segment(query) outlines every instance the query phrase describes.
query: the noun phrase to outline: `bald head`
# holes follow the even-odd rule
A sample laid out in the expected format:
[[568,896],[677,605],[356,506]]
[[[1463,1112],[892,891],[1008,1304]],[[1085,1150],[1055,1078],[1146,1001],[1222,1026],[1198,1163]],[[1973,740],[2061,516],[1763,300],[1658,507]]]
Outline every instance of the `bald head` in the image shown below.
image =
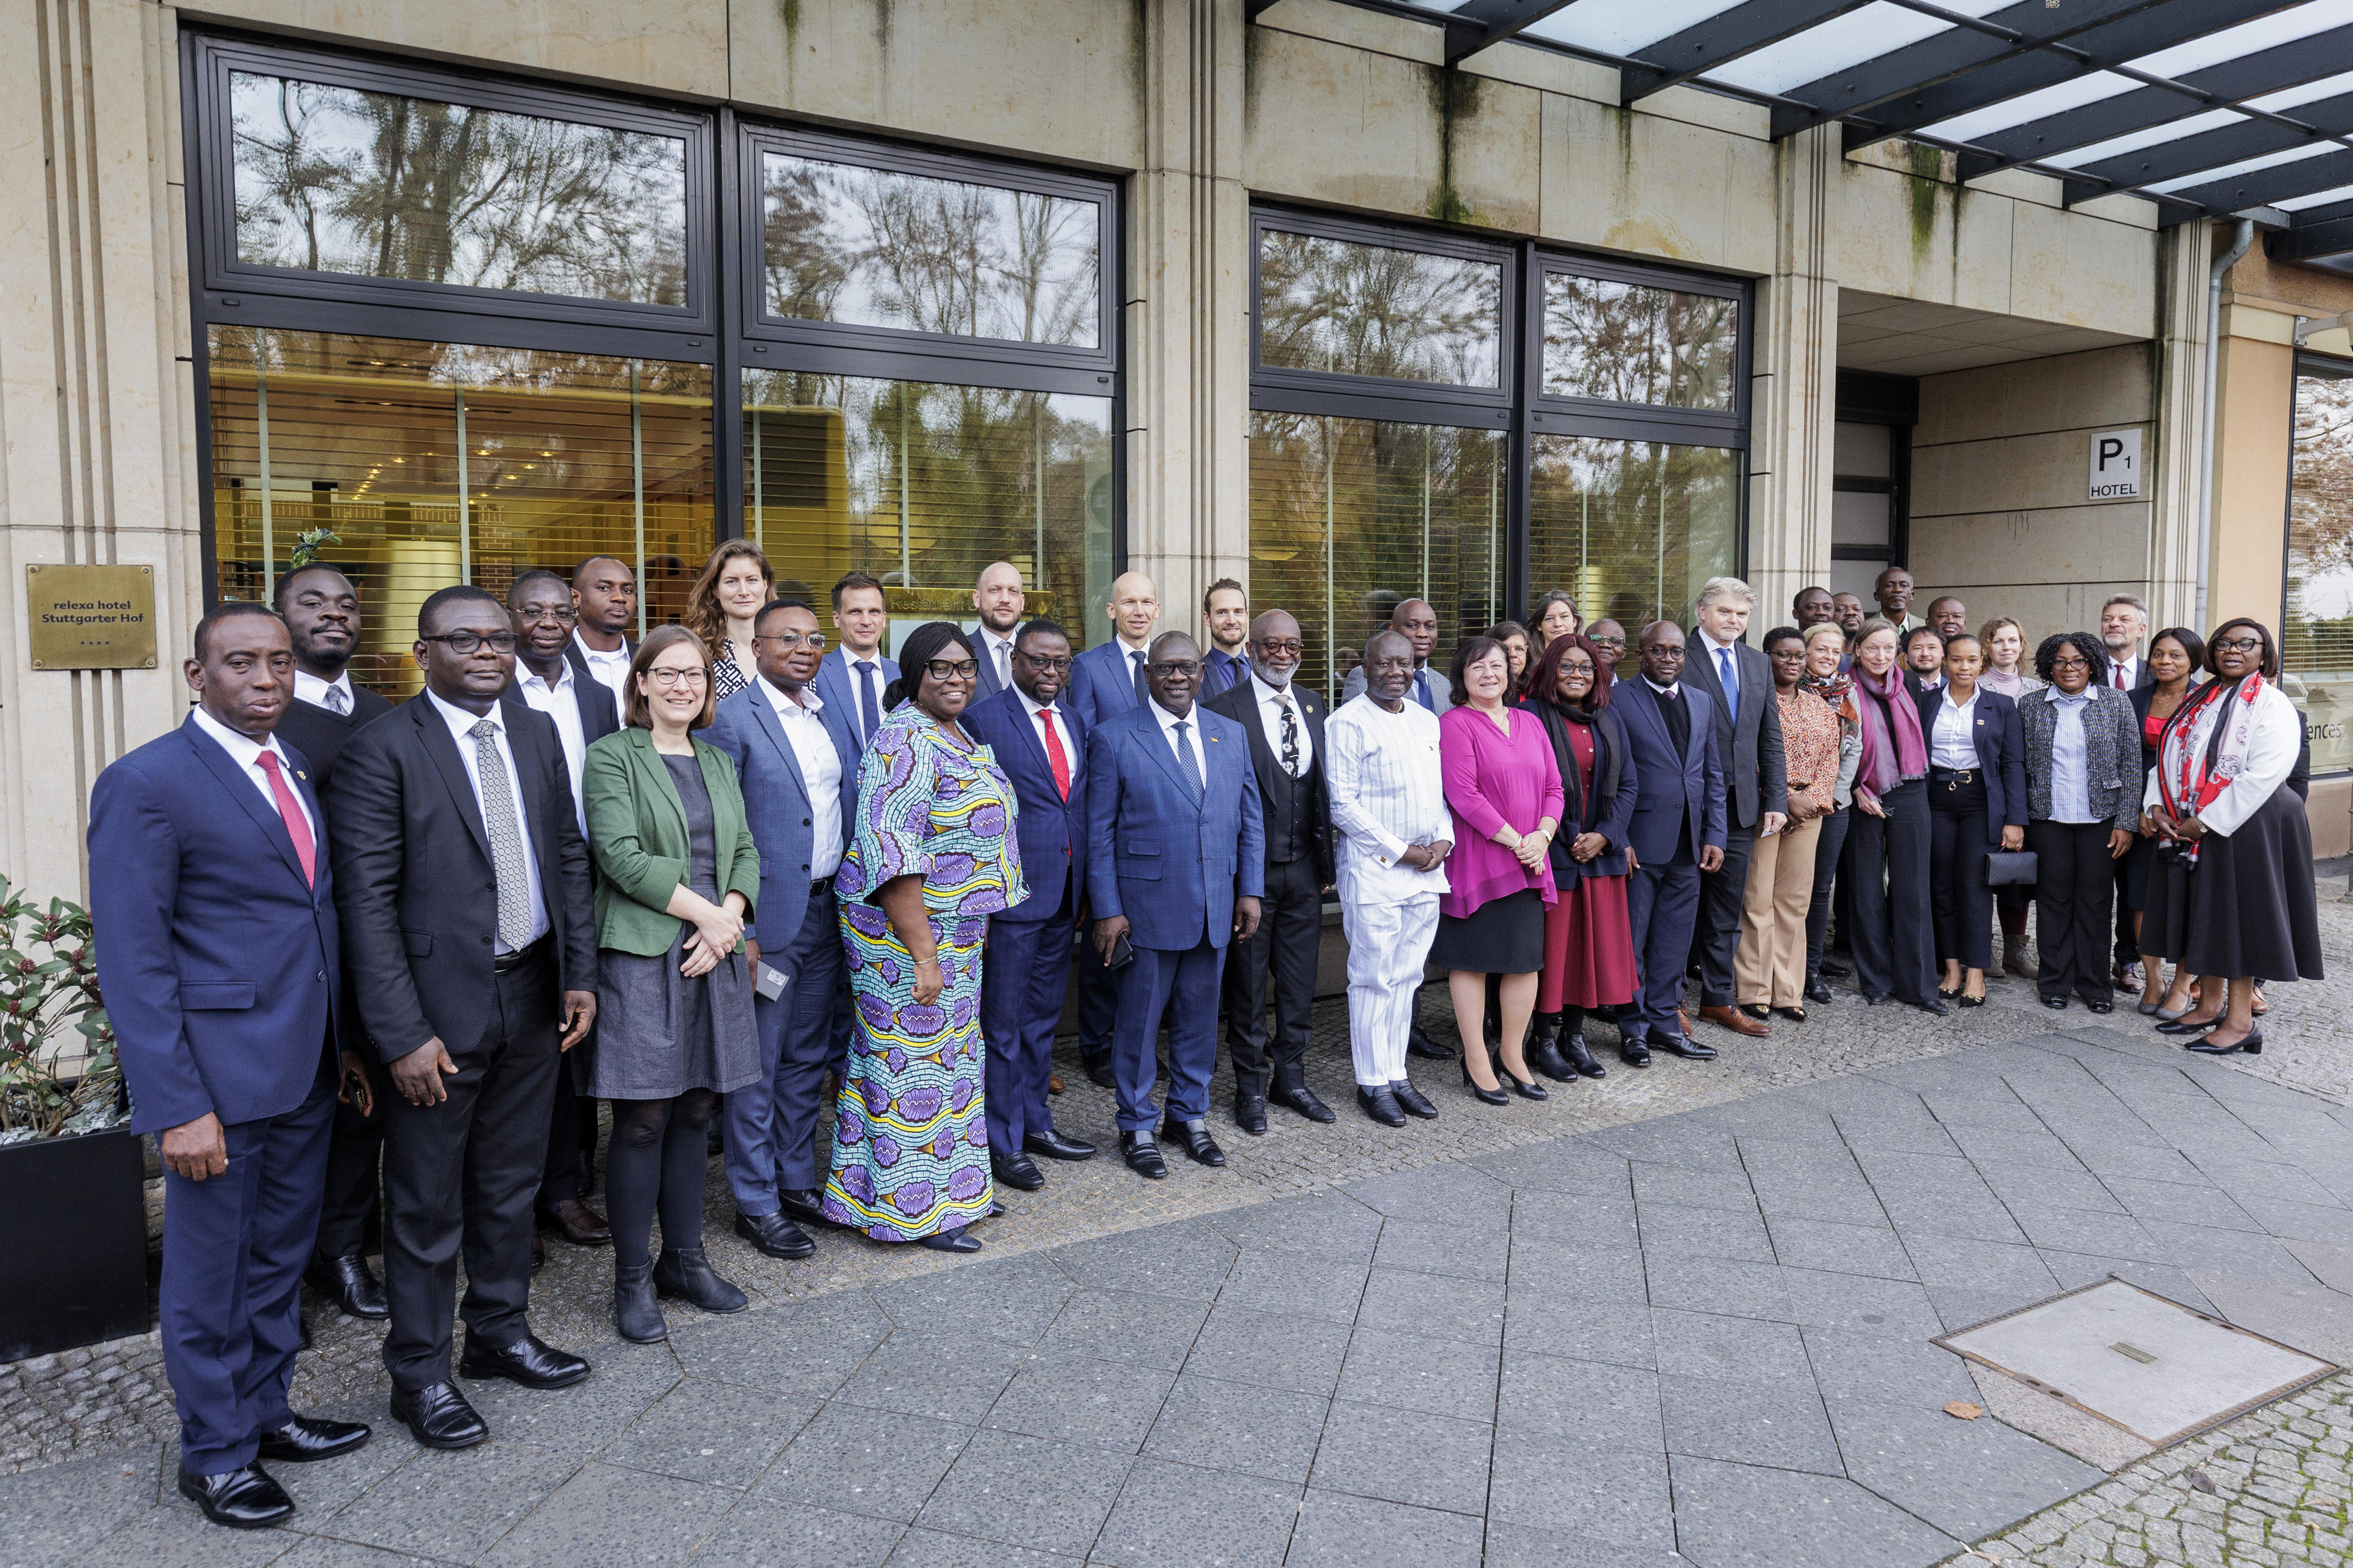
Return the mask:
[[1161,612],[1155,587],[1151,579],[1142,573],[1131,572],[1121,574],[1113,584],[1107,612],[1121,640],[1132,647],[1142,648]]
[[1390,625],[1392,628],[1406,637],[1412,646],[1417,666],[1425,665],[1430,657],[1437,640],[1439,626],[1436,611],[1425,599],[1410,598],[1399,603],[1392,614]]
[[1011,563],[998,560],[986,567],[977,577],[973,594],[973,604],[982,626],[999,637],[1009,637],[1021,619],[1027,603],[1019,573]]

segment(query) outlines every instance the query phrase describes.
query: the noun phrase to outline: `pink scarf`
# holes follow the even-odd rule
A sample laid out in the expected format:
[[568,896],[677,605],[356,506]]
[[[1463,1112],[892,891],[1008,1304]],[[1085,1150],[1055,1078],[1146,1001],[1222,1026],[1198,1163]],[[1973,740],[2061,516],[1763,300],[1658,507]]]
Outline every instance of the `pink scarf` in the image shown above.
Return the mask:
[[1857,787],[1866,790],[1877,800],[1907,778],[1926,776],[1927,748],[1921,731],[1917,708],[1904,683],[1902,668],[1892,668],[1883,681],[1874,679],[1858,663],[1851,673],[1857,688],[1872,696],[1860,702],[1862,742]]

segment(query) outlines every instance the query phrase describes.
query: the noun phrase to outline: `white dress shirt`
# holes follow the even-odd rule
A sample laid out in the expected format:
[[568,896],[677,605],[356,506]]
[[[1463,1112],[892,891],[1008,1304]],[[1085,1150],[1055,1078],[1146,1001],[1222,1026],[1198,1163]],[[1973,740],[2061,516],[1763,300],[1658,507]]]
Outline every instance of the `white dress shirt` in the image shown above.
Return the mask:
[[[1182,719],[1166,710],[1155,699],[1149,701],[1149,705],[1170,748],[1172,758],[1182,759],[1177,748],[1180,743],[1190,750],[1192,759],[1197,770],[1194,775],[1206,788],[1208,773],[1205,752],[1200,739],[1201,713],[1198,704]],[[1187,725],[1180,741],[1175,727],[1180,722]]]
[[1409,700],[1394,714],[1366,694],[1343,704],[1325,720],[1325,768],[1334,821],[1340,835],[1336,884],[1343,901],[1363,904],[1403,901],[1443,893],[1450,887],[1443,867],[1425,871],[1397,863],[1407,847],[1453,837],[1452,819],[1444,797],[1440,752],[1440,724],[1435,715]]
[[347,671],[340,674],[334,681],[329,682],[298,668],[294,674],[295,684],[294,696],[297,700],[347,717],[355,710],[355,695]]
[[614,693],[617,721],[626,726],[626,685],[631,657],[627,646],[609,652],[600,651],[590,647],[575,628],[573,642],[582,654],[592,675]]
[[[1082,755],[1074,742],[1060,707],[1039,704],[1025,690],[1014,686],[1018,700],[1026,711],[1032,726],[1038,725],[1040,714],[1044,714],[1052,726],[1062,750],[1072,784],[1075,789],[1082,769]],[[1039,746],[1044,749],[1042,729],[1039,734]]]
[[318,820],[295,785],[292,763],[273,735],[259,742],[225,726],[200,706],[190,710],[200,729],[210,738],[220,744],[267,801],[272,816],[280,816],[279,802],[267,773],[258,760],[265,751],[277,757],[290,791],[311,824],[315,854],[314,865],[322,863],[325,848]]
[[[483,798],[473,728],[485,720],[496,728],[493,742],[504,761],[514,816],[522,843],[533,927],[525,945],[537,941],[551,930],[518,769],[501,709],[495,702],[487,714],[477,716],[445,700],[428,689],[425,695],[448,725],[473,787],[479,812]],[[494,937],[494,952],[503,953],[511,951],[501,937]]]
[[556,728],[565,756],[575,809],[585,840],[586,832],[582,786],[586,741],[575,693],[575,674],[570,661],[559,658],[556,664],[560,673],[554,689],[519,659],[516,667],[517,692],[529,707],[550,717]]
[[1978,694],[1973,690],[1968,702],[1955,704],[1948,688],[1937,706],[1930,740],[1930,762],[1933,767],[1954,771],[1974,771],[1980,765],[1974,741],[1973,723]]
[[1269,685],[1254,672],[1249,677],[1270,750],[1279,765],[1283,759],[1283,712],[1287,707],[1294,711],[1298,758],[1293,777],[1304,777],[1314,763],[1314,749],[1305,711],[1291,687],[1277,689]]
[[975,643],[978,657],[988,662],[1000,688],[1011,685],[1010,674],[1013,642],[1011,637],[999,637],[985,626],[976,627]]
[[803,686],[798,701],[761,676],[757,685],[769,702],[793,750],[810,798],[812,812],[809,875],[813,880],[833,876],[842,859],[842,826],[840,811],[841,764],[830,734],[820,717],[824,706],[811,684]]
[[2100,683],[2129,693],[2138,682],[2140,673],[2141,662],[2137,657],[2130,656],[2119,660],[2111,656],[2107,658]]

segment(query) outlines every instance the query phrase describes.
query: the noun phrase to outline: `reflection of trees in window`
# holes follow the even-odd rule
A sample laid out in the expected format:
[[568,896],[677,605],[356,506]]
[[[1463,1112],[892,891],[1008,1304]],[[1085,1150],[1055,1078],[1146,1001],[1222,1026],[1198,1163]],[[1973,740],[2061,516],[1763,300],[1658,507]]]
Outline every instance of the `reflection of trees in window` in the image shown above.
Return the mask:
[[2353,674],[2353,375],[2307,375],[2299,376],[2291,489],[2285,655],[2299,670],[2331,669]]
[[1540,436],[1535,438],[1531,482],[1529,558],[1531,598],[1556,587],[1570,592],[1586,618],[1613,617],[1632,631],[1653,618],[1684,619],[1699,587],[1710,576],[1732,573],[1736,563],[1737,455],[1726,449],[1596,438]]
[[1737,302],[1730,299],[1550,272],[1545,278],[1544,386],[1547,395],[1719,410],[1732,408]]
[[1302,369],[1463,385],[1494,386],[1498,376],[1502,268],[1493,263],[1270,230],[1263,232],[1260,260],[1260,360],[1270,368]]
[[1096,343],[1099,309],[1099,213],[1092,202],[772,153],[763,154],[764,264],[766,307],[771,315],[1009,341],[1092,347]]
[[247,73],[232,73],[238,259],[252,264],[483,288],[670,305],[685,303],[684,142],[680,139]]

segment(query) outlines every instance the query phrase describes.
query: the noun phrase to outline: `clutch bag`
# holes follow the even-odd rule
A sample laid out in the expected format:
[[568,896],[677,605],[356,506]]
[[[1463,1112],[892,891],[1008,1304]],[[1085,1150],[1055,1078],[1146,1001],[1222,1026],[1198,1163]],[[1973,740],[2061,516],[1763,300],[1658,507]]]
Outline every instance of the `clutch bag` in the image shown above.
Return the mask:
[[1989,887],[2017,886],[2031,886],[2038,880],[2039,870],[2037,855],[2031,850],[1995,850],[1988,852],[1986,858],[1986,880]]

